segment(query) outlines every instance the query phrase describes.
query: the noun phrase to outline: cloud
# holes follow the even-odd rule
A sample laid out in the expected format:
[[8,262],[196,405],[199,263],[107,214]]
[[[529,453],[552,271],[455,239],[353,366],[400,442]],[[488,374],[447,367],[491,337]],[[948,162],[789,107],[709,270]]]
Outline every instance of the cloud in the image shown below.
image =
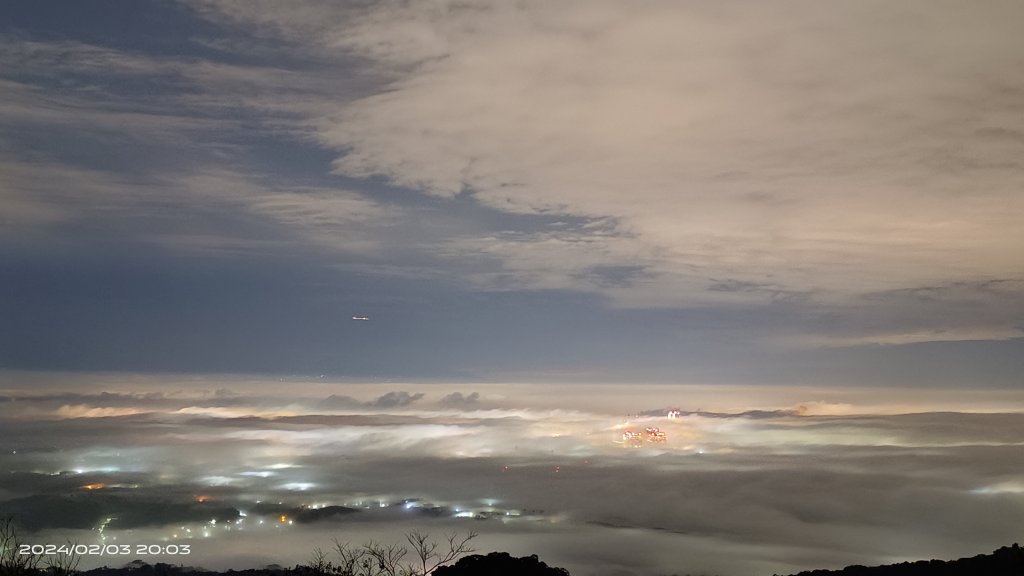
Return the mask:
[[411,394],[405,391],[397,391],[384,394],[368,404],[370,406],[380,408],[405,407],[423,398],[424,393],[415,393]]
[[[354,54],[389,82],[378,92],[338,106],[334,113],[313,118],[317,141],[340,152],[334,167],[344,176],[384,176],[396,184],[448,199],[466,193],[482,204],[504,212],[568,215],[610,222],[609,234],[457,238],[453,250],[497,259],[502,269],[477,278],[513,277],[520,286],[600,290],[621,305],[656,306],[722,300],[721,286],[764,286],[764,290],[727,291],[735,300],[764,302],[781,293],[811,293],[824,302],[868,292],[1003,275],[1024,239],[1014,222],[1024,210],[1019,198],[1021,138],[1004,131],[1024,82],[1013,59],[1022,45],[1012,25],[1018,8],[1006,6],[966,12],[919,3],[895,7],[877,2],[833,9],[795,1],[778,10],[727,3],[713,7],[657,1],[628,9],[614,2],[524,3],[500,6],[439,2],[380,2],[363,9],[308,3],[292,11],[269,6],[249,10],[231,2],[202,2],[205,17],[258,26],[261,34],[287,38],[315,54]],[[587,273],[594,270],[643,266],[644,276],[618,288]],[[953,24],[962,32],[953,39],[945,31]]]
[[474,392],[464,395],[460,392],[454,392],[441,398],[439,402],[441,405],[449,407],[462,407],[475,405],[479,403],[480,395],[478,392]]
[[792,413],[801,416],[832,416],[847,415],[855,413],[855,408],[849,404],[814,401],[801,403],[795,406],[791,409]]
[[841,314],[846,318],[842,325],[830,321],[815,333],[808,331],[800,335],[780,335],[772,341],[781,345],[836,347],[907,344],[929,342],[953,342],[1010,340],[1024,337],[1024,298],[1024,283],[1017,279],[1001,278],[911,287],[904,289],[867,293],[831,308],[831,314]]
[[[940,412],[931,403],[949,391],[913,392],[917,414],[874,412],[865,400],[892,408],[907,400],[895,390],[847,390],[848,403],[827,399],[793,403],[801,413],[777,409],[792,390],[763,386],[760,396],[718,388],[713,393],[736,415],[637,418],[631,426],[657,425],[670,434],[667,444],[630,450],[614,442],[624,407],[657,399],[685,399],[684,410],[699,400],[700,390],[688,387],[644,388],[494,385],[486,392],[493,409],[459,411],[411,401],[421,395],[460,398],[443,385],[425,386],[415,393],[391,391],[368,401],[352,400],[342,392],[377,394],[380,385],[331,386],[346,415],[323,414],[313,400],[322,399],[323,385],[273,381],[250,383],[277,388],[276,395],[233,393],[235,414],[222,418],[196,417],[170,404],[142,416],[22,420],[15,411],[0,413],[0,466],[11,472],[0,477],[0,512],[32,517],[34,524],[83,541],[104,518],[116,516],[103,533],[124,543],[160,541],[165,537],[195,544],[193,563],[241,568],[256,557],[243,553],[254,548],[283,564],[305,561],[316,544],[327,548],[332,537],[359,542],[372,537],[385,542],[411,527],[435,534],[481,531],[480,546],[542,557],[577,572],[619,569],[641,574],[683,572],[789,573],[800,569],[856,563],[873,564],[899,557],[922,558],[968,555],[1010,542],[1024,518],[1020,497],[1019,440],[1024,432],[1020,395],[974,391],[958,404],[964,411],[997,399],[1005,413]],[[151,384],[181,391],[156,396],[143,389],[102,394],[103,387],[79,395],[125,408],[149,408],[149,403],[224,396],[165,378]],[[7,394],[33,404],[52,402],[39,393],[9,387]],[[770,419],[744,416],[745,409],[776,410]],[[380,406],[404,405],[403,414],[380,414]],[[455,518],[456,510],[481,516],[475,519]],[[547,403],[575,406],[576,410],[552,409]],[[802,398],[826,393],[802,388]],[[592,403],[600,392],[607,407]]]
[[326,409],[347,408],[353,407],[361,405],[361,403],[353,397],[345,395],[336,395],[332,394],[319,403],[319,405]]
[[[7,176],[0,190],[4,220],[28,225],[103,216],[112,211],[149,216],[154,206],[164,209],[167,202],[190,209],[200,203],[205,210],[224,214],[239,209],[263,216],[296,233],[318,238],[340,251],[369,243],[344,225],[367,226],[385,216],[381,206],[348,190],[271,181],[266,170],[254,171],[239,166],[252,145],[238,142],[263,133],[302,139],[310,117],[327,102],[336,102],[352,83],[327,74],[308,74],[281,68],[237,64],[128,51],[70,40],[39,41],[21,35],[1,34],[3,76],[0,80],[0,165]],[[230,249],[260,244],[259,239],[233,237],[221,229],[220,236],[197,234],[152,233],[159,242],[181,245],[197,244]],[[59,148],[24,136],[44,132],[64,143]],[[97,162],[83,147],[104,151],[106,158]]]
[[[0,101],[0,198],[7,237],[28,238],[31,230],[65,238],[93,229],[173,251],[224,257],[299,255],[345,273],[427,281],[469,291],[555,291],[583,295],[596,307],[716,310],[721,325],[765,348],[813,348],[1019,338],[1024,320],[1020,271],[1024,135],[1014,128],[1024,84],[1018,64],[1020,7],[1004,5],[966,11],[951,5],[870,3],[835,7],[792,1],[779,8],[655,1],[631,8],[609,1],[492,5],[443,1],[289,4],[195,0],[193,14],[216,22],[223,39],[196,38],[188,57],[45,36],[2,34]],[[661,318],[652,323],[703,336],[708,331]]]
[[[3,219],[10,224],[23,226],[55,223],[67,220],[83,211],[100,210],[127,196],[132,184],[115,174],[106,171],[70,166],[50,160],[28,160],[0,152],[0,170],[6,175],[0,186],[0,196],[4,209]],[[78,210],[70,209],[74,205]]]
[[123,416],[143,413],[146,411],[132,408],[96,407],[85,405],[63,405],[57,410],[56,415],[61,418],[95,418],[100,417]]

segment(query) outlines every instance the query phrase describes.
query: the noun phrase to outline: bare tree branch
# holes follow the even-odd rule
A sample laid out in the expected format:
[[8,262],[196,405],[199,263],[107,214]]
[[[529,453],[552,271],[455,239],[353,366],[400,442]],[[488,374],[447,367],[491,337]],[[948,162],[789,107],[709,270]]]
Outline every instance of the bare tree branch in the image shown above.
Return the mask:
[[7,576],[13,576],[36,573],[42,558],[37,554],[19,554],[23,543],[19,537],[16,525],[10,516],[0,521],[0,574]]
[[440,566],[448,563],[464,555],[469,554],[475,551],[468,543],[477,536],[477,532],[470,532],[466,537],[460,537],[454,533],[447,536],[447,549],[438,550],[440,544],[431,540],[429,536],[418,531],[407,532],[406,538],[417,561],[416,566],[409,565],[409,572],[414,576],[427,576]]
[[[338,563],[330,562],[327,552],[319,548],[314,549],[310,563],[304,567],[317,576],[428,576],[439,567],[474,551],[468,543],[478,535],[474,531],[463,537],[456,534],[449,535],[443,543],[437,543],[426,534],[413,530],[405,535],[407,545],[397,544],[387,544],[371,540],[359,546],[334,539],[334,549]],[[411,558],[410,562],[402,562],[407,557]]]
[[77,543],[70,540],[67,540],[67,553],[48,556],[45,563],[47,572],[53,576],[69,576],[77,571],[78,566],[82,559],[81,555],[76,552]]

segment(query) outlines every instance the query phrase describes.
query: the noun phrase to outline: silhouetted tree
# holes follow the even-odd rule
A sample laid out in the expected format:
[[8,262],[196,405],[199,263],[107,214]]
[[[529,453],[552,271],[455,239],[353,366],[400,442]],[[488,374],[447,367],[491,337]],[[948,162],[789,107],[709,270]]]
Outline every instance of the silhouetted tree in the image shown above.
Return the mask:
[[449,535],[443,544],[432,540],[429,536],[417,531],[406,533],[407,545],[381,543],[372,540],[359,546],[335,540],[336,561],[330,560],[328,553],[319,548],[315,548],[309,564],[295,567],[297,572],[317,576],[429,576],[439,567],[474,551],[468,543],[478,535],[474,531],[465,536]]

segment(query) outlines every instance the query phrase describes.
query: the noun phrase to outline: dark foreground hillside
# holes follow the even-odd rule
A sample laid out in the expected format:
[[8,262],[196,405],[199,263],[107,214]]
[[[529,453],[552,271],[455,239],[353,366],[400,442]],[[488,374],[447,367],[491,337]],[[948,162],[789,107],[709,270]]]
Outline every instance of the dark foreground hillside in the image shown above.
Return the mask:
[[801,572],[792,576],[1024,576],[1024,551],[1016,543],[1011,546],[1001,548],[989,554],[949,561],[933,560],[910,562],[872,567],[853,565],[840,570],[815,570]]
[[[1024,576],[1024,550],[1017,543],[988,554],[948,561],[929,560],[871,567],[855,565],[838,570],[818,570],[804,571],[790,576]],[[504,552],[485,555],[472,555],[464,557],[454,564],[437,570],[434,575],[441,576],[570,576],[567,570],[546,565],[535,556],[516,558]],[[261,569],[220,572],[213,572],[198,568],[161,564],[151,565],[136,561],[119,568],[99,568],[81,572],[78,576],[348,576],[340,571],[326,572],[305,566],[290,568],[271,566]],[[42,570],[18,571],[6,570],[0,565],[0,576],[25,576],[29,574],[48,576],[54,573]]]

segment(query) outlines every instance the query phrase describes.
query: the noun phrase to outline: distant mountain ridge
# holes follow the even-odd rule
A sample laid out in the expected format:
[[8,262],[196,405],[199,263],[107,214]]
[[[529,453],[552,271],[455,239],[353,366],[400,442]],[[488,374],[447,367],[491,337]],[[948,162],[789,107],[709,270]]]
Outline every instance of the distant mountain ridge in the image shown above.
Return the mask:
[[839,570],[814,570],[800,572],[790,576],[1020,576],[1024,575],[1024,550],[1015,542],[1012,546],[999,548],[992,553],[949,561],[937,560],[926,560],[871,567],[857,565],[849,566]]

